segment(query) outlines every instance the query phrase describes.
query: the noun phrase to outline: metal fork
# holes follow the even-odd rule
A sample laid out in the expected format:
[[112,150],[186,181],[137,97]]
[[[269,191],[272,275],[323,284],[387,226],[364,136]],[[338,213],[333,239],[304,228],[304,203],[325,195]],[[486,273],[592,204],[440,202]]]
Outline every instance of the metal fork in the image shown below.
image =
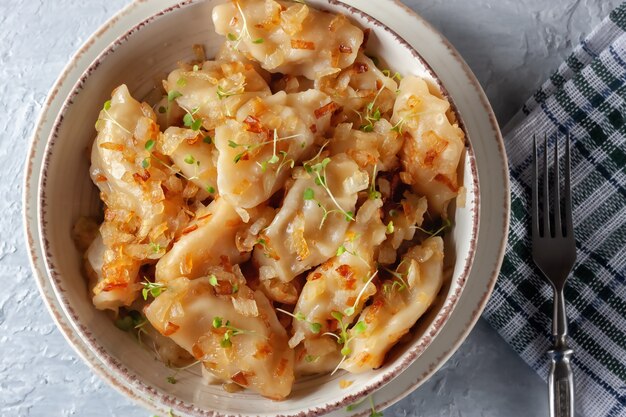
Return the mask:
[[[557,136],[554,148],[553,177],[552,190],[549,190],[549,177],[547,136],[544,136],[543,178],[540,197],[538,158],[537,153],[537,139],[533,135],[533,175],[532,198],[532,252],[534,261],[553,288],[554,293],[552,333],[554,338],[553,347],[548,353],[551,359],[551,366],[548,383],[549,387],[550,417],[574,417],[574,380],[571,365],[572,349],[568,348],[567,340],[568,330],[564,294],[564,288],[567,278],[575,263],[576,257],[575,237],[572,220],[570,164],[570,138],[568,133],[566,140],[564,175],[564,199],[560,197],[559,141]],[[553,197],[550,205],[550,193]]]

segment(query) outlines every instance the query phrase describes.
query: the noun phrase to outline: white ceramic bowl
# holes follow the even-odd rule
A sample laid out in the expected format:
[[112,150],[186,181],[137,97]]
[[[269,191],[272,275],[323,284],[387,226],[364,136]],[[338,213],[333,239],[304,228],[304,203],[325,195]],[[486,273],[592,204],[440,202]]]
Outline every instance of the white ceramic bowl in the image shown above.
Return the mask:
[[[423,364],[422,375],[408,387],[416,387],[448,358],[473,325],[490,292],[498,270],[507,230],[508,208],[508,183],[500,136],[490,108],[471,73],[466,71],[464,76],[471,82],[462,90],[454,86],[468,113],[457,104],[457,97],[409,43],[372,16],[394,20],[393,12],[407,12],[388,0],[389,9],[382,7],[375,13],[362,11],[372,7],[365,1],[308,0],[311,5],[346,14],[362,27],[373,29],[367,49],[401,73],[418,75],[437,85],[455,106],[468,138],[467,150],[462,163],[463,183],[467,190],[466,206],[457,209],[455,225],[447,241],[451,278],[440,294],[439,300],[414,330],[412,340],[398,349],[381,369],[363,374],[310,377],[298,382],[288,400],[276,403],[249,392],[228,394],[219,386],[207,386],[201,381],[199,368],[179,373],[177,385],[167,383],[166,378],[172,372],[136,343],[131,336],[118,330],[107,316],[92,306],[81,270],[81,254],[75,249],[71,236],[72,225],[80,216],[96,214],[100,207],[98,194],[88,175],[88,150],[95,136],[93,124],[103,103],[118,84],[126,83],[134,96],[141,99],[149,94],[158,78],[164,76],[177,62],[191,57],[191,44],[204,43],[208,56],[214,55],[223,40],[214,33],[210,17],[213,6],[224,0],[187,1],[180,4],[173,0],[157,0],[149,6],[140,0],[115,17],[91,38],[72,61],[51,93],[34,139],[28,165],[25,192],[25,217],[33,263],[43,295],[62,331],[87,362],[118,388],[160,410],[172,408],[178,413],[196,416],[213,415],[270,415],[309,416],[327,413],[358,401],[394,379],[421,357],[449,321],[466,285],[474,285],[472,264],[480,247],[478,232],[485,210],[478,204],[485,194],[478,186],[480,161],[476,157],[475,140],[483,141],[485,134],[497,144],[496,160],[490,160],[491,168],[503,173],[501,181],[490,179],[490,194],[502,208],[491,210],[500,215],[497,228],[490,227],[494,256],[485,256],[486,267],[493,269],[486,280],[478,276],[474,279],[480,288],[486,287],[482,295],[475,295],[468,301],[472,309],[461,314],[455,326],[460,335],[439,348],[441,353],[437,359]],[[339,379],[354,381],[348,388],[339,389]],[[405,387],[401,393],[392,394],[391,402],[408,392]],[[435,37],[442,49],[447,45],[444,39]],[[455,55],[458,68],[466,69],[463,62]],[[439,36],[425,25],[421,31]],[[440,51],[439,60],[447,55]]]

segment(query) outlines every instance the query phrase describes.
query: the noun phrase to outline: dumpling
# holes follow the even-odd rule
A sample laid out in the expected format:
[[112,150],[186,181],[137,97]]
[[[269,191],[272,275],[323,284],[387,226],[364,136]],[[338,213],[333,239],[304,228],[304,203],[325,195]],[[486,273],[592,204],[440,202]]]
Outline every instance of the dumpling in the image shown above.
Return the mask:
[[[354,219],[354,212],[358,192],[367,188],[369,179],[367,173],[360,171],[357,165],[346,154],[340,154],[330,158],[318,158],[313,162],[305,164],[310,173],[303,169],[285,196],[282,206],[269,226],[260,236],[262,240],[254,251],[254,260],[259,265],[261,280],[277,278],[283,281],[290,281],[303,272],[324,262],[334,256],[343,241],[350,222]],[[330,194],[321,184],[319,178],[323,178]]]
[[219,193],[217,181],[217,150],[212,142],[211,136],[194,130],[176,127],[170,127],[161,135],[161,139],[158,143],[159,149],[163,154],[169,156],[175,165],[180,171],[184,177],[214,197]]
[[206,210],[196,213],[196,217],[183,232],[182,236],[176,241],[172,247],[156,264],[156,281],[168,281],[180,277],[186,277],[192,279],[205,276],[209,267],[217,265],[236,264],[246,261],[250,257],[250,253],[240,251],[237,245],[236,237],[244,228],[248,227],[234,208],[224,198],[219,198],[210,203]]
[[361,51],[352,65],[337,73],[315,80],[315,88],[331,96],[341,106],[341,112],[337,115],[338,122],[353,123],[355,128],[366,132],[372,131],[376,122],[390,116],[396,97],[398,86],[396,79],[399,75],[388,73],[384,73],[376,66],[374,62]]
[[303,75],[312,80],[336,72],[351,65],[354,61],[364,38],[363,31],[351,23],[344,15],[327,13],[311,8],[304,4],[269,0],[239,0],[216,6],[213,10],[213,20],[216,32],[231,41],[238,50],[260,62],[267,71]]
[[392,123],[400,124],[405,135],[409,135],[405,141],[401,154],[401,160],[406,174],[402,180],[410,183],[414,191],[427,197],[430,209],[436,214],[442,214],[447,202],[456,196],[459,190],[457,170],[465,144],[464,134],[457,124],[448,118],[450,103],[446,100],[433,95],[425,81],[413,76],[403,78],[400,87],[400,93],[395,104]]
[[[119,306],[129,306],[139,294],[138,271],[142,264],[153,262],[161,256],[170,243],[187,224],[188,216],[183,209],[185,203],[182,197],[183,182],[166,167],[153,163],[152,151],[158,138],[158,127],[155,122],[155,115],[150,106],[138,102],[130,94],[126,86],[122,85],[113,91],[111,100],[105,103],[96,126],[98,134],[93,146],[91,156],[91,178],[101,191],[100,195],[105,204],[105,219],[100,228],[100,237],[94,241],[87,257],[88,267],[97,277],[93,291],[96,308],[116,310]],[[168,189],[167,195],[163,187]]]
[[[374,254],[376,248],[385,238],[385,228],[380,218],[381,199],[366,200],[358,211],[356,222],[352,224],[345,237],[345,241],[336,248],[336,256],[309,273],[307,280],[294,311],[296,315],[302,314],[306,320],[294,320],[293,325],[293,335],[289,342],[291,347],[295,347],[306,338],[317,339],[322,333],[335,331],[339,325],[335,312],[341,313],[341,322],[347,326],[356,318],[367,300],[376,293],[376,286],[372,282],[377,273],[377,269]],[[310,323],[320,323],[321,331],[315,332]]]
[[269,87],[263,77],[257,73],[252,65],[239,62],[213,61],[207,61],[192,70],[182,69],[177,69],[171,72],[164,84],[170,101],[174,101],[188,114],[186,124],[198,130],[202,127],[206,130],[212,130],[219,126],[229,117],[234,117],[239,107],[252,98],[267,96],[271,94]]
[[340,367],[352,373],[362,372],[380,367],[388,350],[410,329],[432,304],[442,285],[443,279],[443,240],[439,237],[430,237],[420,245],[413,247],[404,257],[396,272],[397,276],[383,282],[381,291],[374,296],[372,304],[364,309],[359,317],[359,321],[366,324],[357,330],[350,330],[348,347],[351,353]]
[[294,352],[287,347],[287,335],[268,300],[260,291],[254,292],[246,286],[244,278],[235,264],[231,273],[220,268],[211,268],[209,276],[196,279],[178,278],[169,281],[163,291],[145,310],[146,318],[162,334],[169,337],[195,357],[212,374],[224,381],[232,381],[272,399],[279,400],[289,396],[294,380]]
[[221,195],[236,207],[247,209],[254,207],[265,201],[284,185],[291,169],[315,143],[316,139],[329,129],[331,113],[323,110],[333,104],[328,96],[313,89],[302,93],[290,94],[280,92],[270,97],[253,99],[239,109],[236,120],[230,119],[215,130],[215,143],[219,151],[218,164],[218,186]]

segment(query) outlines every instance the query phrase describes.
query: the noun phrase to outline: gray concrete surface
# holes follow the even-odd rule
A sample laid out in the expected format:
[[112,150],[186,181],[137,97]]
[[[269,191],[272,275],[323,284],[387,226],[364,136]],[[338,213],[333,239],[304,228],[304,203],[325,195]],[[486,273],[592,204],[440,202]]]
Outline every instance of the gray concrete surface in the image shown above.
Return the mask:
[[[48,90],[72,54],[97,27],[130,0],[0,0],[0,191],[0,399],[0,416],[103,416],[148,417],[150,413],[123,397],[90,372],[57,331],[40,298],[29,268],[21,224],[21,176],[29,137]],[[574,45],[620,2],[612,0],[405,0],[451,40],[474,70],[487,92],[502,125],[514,114],[524,101],[560,63]],[[514,353],[485,322],[481,321],[454,357],[427,383],[409,397],[385,412],[386,416],[408,416],[519,417],[547,415],[547,399],[542,381]]]

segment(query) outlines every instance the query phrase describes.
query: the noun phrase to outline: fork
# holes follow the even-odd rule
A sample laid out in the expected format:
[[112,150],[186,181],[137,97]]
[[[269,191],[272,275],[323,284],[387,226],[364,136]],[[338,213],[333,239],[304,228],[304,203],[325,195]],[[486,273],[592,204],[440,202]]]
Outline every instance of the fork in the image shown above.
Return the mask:
[[[532,255],[534,261],[552,287],[554,294],[552,332],[554,340],[552,349],[548,351],[551,363],[548,381],[550,409],[550,417],[574,417],[574,381],[571,363],[573,352],[567,344],[568,329],[564,295],[564,289],[567,278],[573,267],[576,259],[575,237],[572,220],[570,164],[570,138],[569,133],[566,139],[564,173],[564,199],[560,197],[559,141],[557,136],[554,148],[553,177],[552,190],[549,190],[549,177],[547,135],[544,136],[543,180],[540,195],[538,158],[537,151],[537,138],[533,135],[533,173],[532,196]],[[550,193],[552,198],[552,203],[550,203]]]

